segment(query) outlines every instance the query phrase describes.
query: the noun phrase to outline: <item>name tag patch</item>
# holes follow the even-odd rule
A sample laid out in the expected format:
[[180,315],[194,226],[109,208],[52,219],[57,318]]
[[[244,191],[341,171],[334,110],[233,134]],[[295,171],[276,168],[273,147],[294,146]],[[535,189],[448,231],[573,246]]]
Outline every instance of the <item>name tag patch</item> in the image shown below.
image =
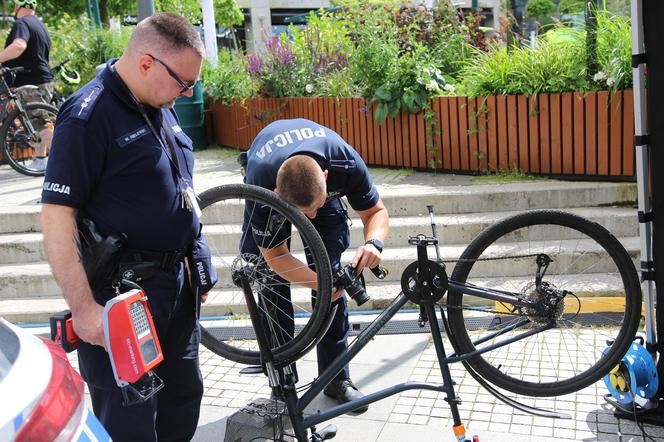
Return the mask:
[[118,143],[119,147],[123,148],[133,142],[149,133],[149,128],[145,125],[137,129],[116,139],[117,144]]

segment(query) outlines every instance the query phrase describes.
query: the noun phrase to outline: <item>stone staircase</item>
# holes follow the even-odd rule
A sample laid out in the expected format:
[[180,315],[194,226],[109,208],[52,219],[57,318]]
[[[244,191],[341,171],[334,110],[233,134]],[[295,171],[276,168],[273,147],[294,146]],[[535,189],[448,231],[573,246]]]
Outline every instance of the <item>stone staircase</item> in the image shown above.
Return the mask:
[[[508,184],[439,186],[392,184],[379,185],[382,197],[391,214],[391,228],[384,254],[384,264],[390,272],[386,281],[378,282],[371,274],[366,277],[371,301],[363,305],[362,309],[382,309],[399,291],[399,282],[403,269],[415,259],[416,248],[407,244],[407,238],[418,233],[432,234],[426,205],[433,204],[435,212],[442,258],[452,262],[448,267],[448,275],[452,270],[454,261],[474,237],[487,226],[518,211],[537,208],[551,208],[567,210],[598,222],[616,235],[638,263],[639,251],[638,226],[636,214],[636,185],[632,183],[603,183],[535,181]],[[39,222],[40,205],[14,205],[0,208],[0,315],[13,322],[22,323],[47,322],[51,313],[67,308],[44,257]],[[239,229],[230,228],[220,220],[208,224],[208,238],[218,249],[215,260],[223,277],[226,271],[221,264],[233,259],[232,246],[238,243]],[[352,246],[343,258],[343,263],[351,260],[354,248],[363,243],[362,225],[358,217],[354,217],[351,229]],[[221,301],[216,304],[212,301],[206,308],[205,314],[222,314],[228,306]],[[223,292],[231,289],[221,284],[214,299],[224,300]],[[352,301],[351,308],[358,308]]]

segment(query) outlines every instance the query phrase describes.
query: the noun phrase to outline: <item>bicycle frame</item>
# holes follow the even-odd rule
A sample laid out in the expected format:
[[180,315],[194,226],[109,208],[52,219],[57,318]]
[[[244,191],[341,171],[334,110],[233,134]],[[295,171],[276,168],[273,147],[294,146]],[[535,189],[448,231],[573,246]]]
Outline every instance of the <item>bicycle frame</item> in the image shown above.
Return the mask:
[[[420,304],[427,316],[443,380],[442,384],[423,382],[405,382],[368,394],[361,398],[329,408],[307,417],[303,417],[304,410],[343,369],[399,311],[410,299],[402,291],[376,319],[361,332],[350,346],[313,382],[308,390],[299,399],[288,373],[282,373],[287,381],[283,388],[283,395],[292,425],[298,441],[307,441],[307,429],[358,408],[408,390],[420,389],[446,393],[446,400],[449,404],[453,419],[455,436],[461,441],[465,440],[465,429],[460,417],[458,406],[460,401],[455,392],[449,368],[450,363],[465,361],[487,351],[494,350],[513,342],[551,328],[554,324],[535,327],[519,335],[470,353],[448,356],[445,350],[434,304],[439,298],[434,299],[430,302]],[[265,364],[270,385],[275,392],[279,389],[279,378],[265,333],[258,318],[258,309],[248,281],[244,276],[242,286],[250,315],[253,323],[262,358]],[[532,304],[508,292],[480,288],[449,281],[449,288],[459,292],[501,302],[507,302],[519,306],[528,306]],[[505,402],[522,410],[549,417],[566,418],[572,417],[565,414],[532,408],[504,397],[489,385],[482,384],[494,395]],[[427,244],[435,244],[435,238],[415,237],[408,242],[418,246],[418,264],[420,268],[427,263]],[[507,327],[482,338],[477,344],[524,324],[518,323],[514,326]],[[444,328],[449,331],[445,311],[441,308],[441,318]],[[429,274],[428,270],[419,274]]]

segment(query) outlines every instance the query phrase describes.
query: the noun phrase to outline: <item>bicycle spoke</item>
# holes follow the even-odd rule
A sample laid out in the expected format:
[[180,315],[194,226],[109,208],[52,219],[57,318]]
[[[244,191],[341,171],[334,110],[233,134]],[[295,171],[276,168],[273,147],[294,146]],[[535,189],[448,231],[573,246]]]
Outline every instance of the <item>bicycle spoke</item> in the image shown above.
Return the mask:
[[[331,289],[331,275],[328,258],[320,238],[304,215],[286,204],[273,192],[247,185],[229,185],[211,189],[200,195],[204,230],[220,278],[214,297],[201,306],[202,343],[213,351],[234,361],[253,365],[262,363],[257,348],[253,326],[248,314],[243,291],[238,285],[241,279],[247,280],[258,309],[259,322],[264,328],[275,359],[281,363],[298,358],[302,350],[310,348],[309,343],[315,338],[329,308]],[[315,280],[298,279],[288,283],[270,267],[258,248],[271,249],[284,244],[292,256],[301,262],[289,271],[310,268],[315,272]],[[270,263],[274,266],[290,255],[272,257]],[[314,298],[310,287],[322,287]]]

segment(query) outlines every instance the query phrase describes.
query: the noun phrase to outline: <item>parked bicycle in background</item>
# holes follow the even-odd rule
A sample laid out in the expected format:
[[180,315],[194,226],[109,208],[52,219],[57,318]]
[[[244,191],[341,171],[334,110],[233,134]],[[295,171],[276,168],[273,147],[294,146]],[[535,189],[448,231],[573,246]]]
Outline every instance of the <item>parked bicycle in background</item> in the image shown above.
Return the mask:
[[42,176],[45,172],[45,161],[38,161],[38,156],[47,158],[53,134],[54,126],[58,111],[56,107],[44,102],[27,102],[10,88],[8,82],[13,75],[24,70],[21,66],[15,68],[0,68],[0,120],[2,124],[0,128],[0,149],[3,161],[22,174],[30,176]]
[[17,94],[22,97],[28,102],[39,101],[52,105],[59,109],[60,107],[69,96],[61,91],[67,86],[76,86],[80,84],[81,78],[79,72],[73,68],[66,66],[72,57],[68,56],[58,64],[51,68],[54,78],[55,86],[53,92],[47,94],[36,85],[23,85],[14,89]]

